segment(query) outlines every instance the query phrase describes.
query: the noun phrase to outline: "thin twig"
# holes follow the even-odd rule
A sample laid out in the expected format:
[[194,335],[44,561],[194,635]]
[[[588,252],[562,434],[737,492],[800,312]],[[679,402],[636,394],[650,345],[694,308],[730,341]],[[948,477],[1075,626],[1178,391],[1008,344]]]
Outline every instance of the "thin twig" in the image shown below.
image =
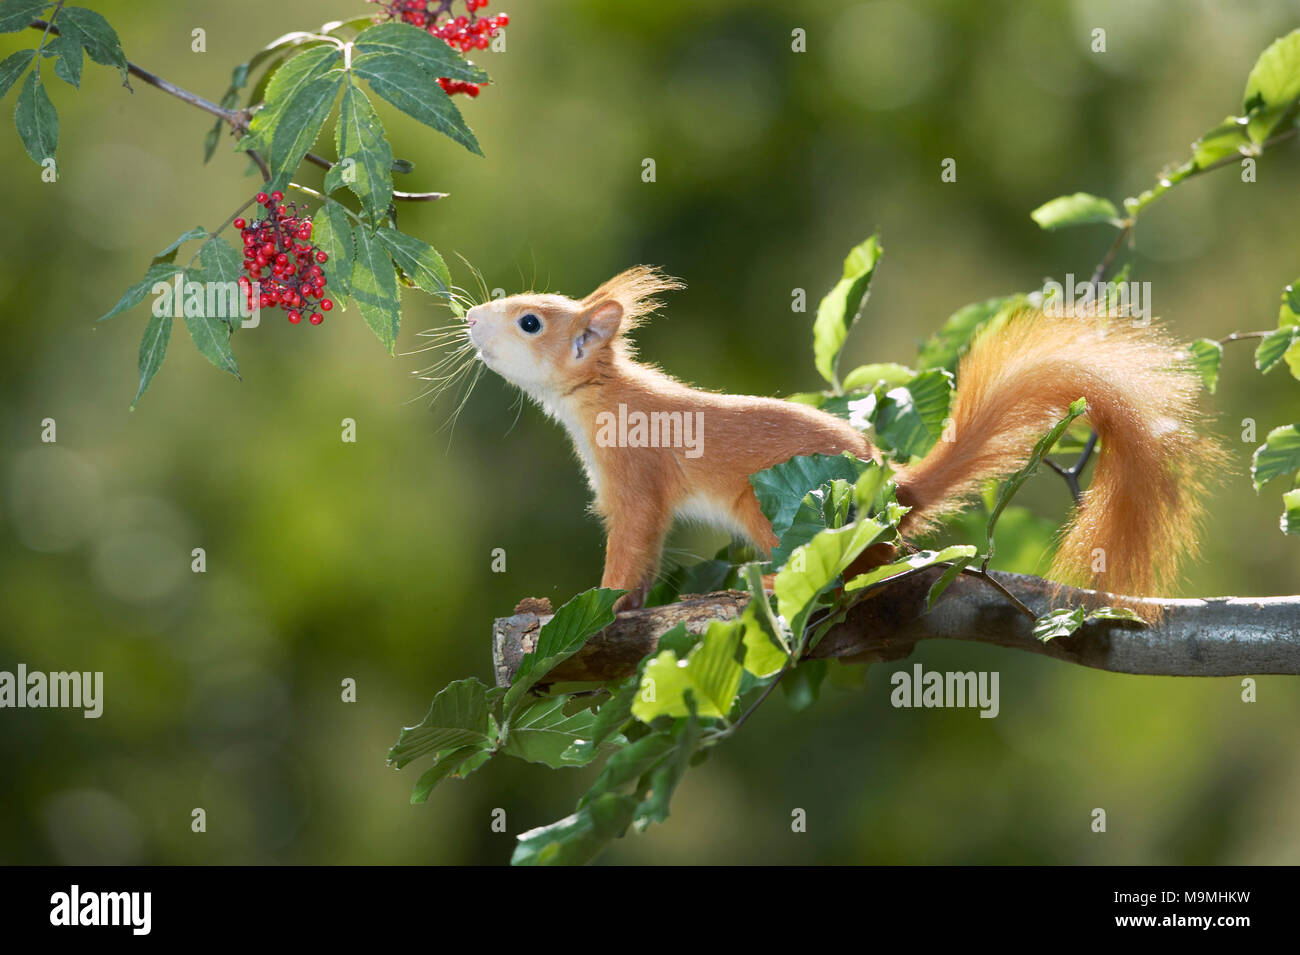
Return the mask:
[[1037,621],[1038,615],[1013,594],[986,570],[966,567],[962,569],[961,573],[968,576],[972,576],[980,579],[998,591],[1022,613],[1032,620]]
[[1232,342],[1246,340],[1267,338],[1275,332],[1267,331],[1235,332],[1218,340],[1219,345],[1226,344]]
[[[448,197],[450,193],[440,192],[410,192],[394,190],[393,197],[405,201],[432,201]],[[309,151],[305,156],[306,161],[319,167],[328,170],[332,168],[336,163]]]

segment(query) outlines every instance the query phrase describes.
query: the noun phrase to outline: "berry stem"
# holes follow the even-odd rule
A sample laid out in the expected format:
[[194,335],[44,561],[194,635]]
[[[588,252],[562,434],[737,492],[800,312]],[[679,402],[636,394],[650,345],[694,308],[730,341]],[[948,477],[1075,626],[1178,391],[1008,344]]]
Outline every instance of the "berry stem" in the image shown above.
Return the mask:
[[[290,182],[287,187],[293,189],[323,201],[338,201],[332,200],[326,195],[315,189],[292,182]],[[363,226],[368,224],[364,220],[341,203],[338,203],[345,213],[358,224]]]

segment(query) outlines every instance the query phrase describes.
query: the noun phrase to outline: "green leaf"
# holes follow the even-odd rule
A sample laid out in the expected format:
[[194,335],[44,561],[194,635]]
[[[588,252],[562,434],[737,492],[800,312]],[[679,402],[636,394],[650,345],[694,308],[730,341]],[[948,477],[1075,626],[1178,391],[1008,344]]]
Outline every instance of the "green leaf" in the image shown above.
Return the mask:
[[575,741],[562,755],[563,760],[576,764],[588,763],[597,756],[601,744],[613,736],[632,719],[631,706],[640,685],[640,672],[624,681],[607,701],[600,706],[586,738]]
[[1277,477],[1295,475],[1300,469],[1300,424],[1293,424],[1274,429],[1269,433],[1264,444],[1254,452],[1252,467],[1252,476],[1254,485],[1257,491],[1267,482]]
[[509,717],[527,691],[540,682],[550,670],[574,654],[594,635],[614,621],[613,605],[625,591],[602,588],[592,588],[575,596],[558,609],[552,619],[542,626],[534,652],[524,655],[505,698],[504,711]]
[[25,79],[18,98],[15,114],[15,122],[18,134],[28,154],[38,165],[55,154],[58,140],[58,116],[37,72],[33,70]]
[[394,354],[396,341],[400,326],[400,304],[398,296],[398,287],[393,265],[385,249],[373,233],[364,228],[358,228],[352,231],[357,250],[350,281],[352,296],[357,303],[363,318],[383,343],[390,354]]
[[905,386],[891,389],[878,400],[869,415],[878,439],[902,459],[922,457],[942,435],[948,416],[953,388],[953,375],[942,368],[920,373]]
[[[236,301],[242,305],[244,295],[238,284],[238,280],[243,273],[242,257],[229,242],[219,237],[213,237],[201,247],[199,254],[200,269],[192,273],[196,279],[205,283],[217,283],[234,287],[236,294]],[[225,315],[226,323],[232,332],[240,322],[238,311]]]
[[569,755],[575,744],[592,737],[598,715],[588,708],[566,716],[563,710],[570,698],[565,695],[538,700],[511,717],[508,740],[501,751],[518,758],[547,765],[553,768],[582,765],[599,755],[600,747],[594,747],[588,756],[586,750],[573,750],[573,755]]
[[342,74],[331,71],[298,87],[288,102],[274,129],[267,161],[272,175],[265,188],[284,189],[305,155],[311,149],[331,111],[345,80]]
[[1300,535],[1300,488],[1296,488],[1283,494],[1282,498],[1284,506],[1284,511],[1280,523],[1281,528],[1284,533],[1294,535]]
[[971,545],[952,545],[937,551],[923,550],[907,557],[873,569],[866,573],[855,576],[845,584],[845,592],[852,593],[861,590],[883,581],[905,576],[936,564],[964,559],[963,565],[976,557],[977,549]]
[[411,805],[426,803],[433,788],[444,779],[454,774],[474,756],[484,751],[478,745],[468,745],[441,754],[437,757],[433,766],[420,776],[415,785],[410,799]]
[[1300,278],[1297,281],[1285,287],[1282,294],[1278,322],[1279,327],[1286,326],[1300,326]]
[[1061,228],[1106,222],[1118,226],[1120,218],[1118,210],[1111,201],[1087,193],[1080,192],[1052,199],[1031,212],[1031,218],[1044,230],[1053,231]]
[[19,31],[28,27],[33,19],[39,18],[42,12],[53,4],[50,0],[4,0],[0,5],[0,33],[10,33]]
[[[230,346],[231,326],[224,316],[208,315],[205,310],[198,314],[192,314],[188,304],[189,295],[187,289],[186,306],[183,311],[184,323],[197,349],[214,366],[239,378],[238,365]],[[206,294],[203,303],[206,309]]]
[[766,594],[751,596],[751,602],[741,619],[743,629],[742,642],[746,648],[742,667],[752,675],[761,679],[774,675],[784,667],[789,659],[787,652],[779,645],[766,619],[760,620],[759,612],[755,607],[755,601],[767,601]]
[[173,320],[171,316],[155,316],[150,318],[143,333],[138,355],[139,386],[130,406],[133,411],[164,360],[170,337]]
[[474,677],[451,683],[436,695],[423,721],[415,726],[403,728],[397,741],[387,754],[389,764],[400,769],[422,755],[469,746],[481,748],[491,744],[493,735],[490,719],[487,687]]
[[392,199],[392,151],[382,124],[365,94],[349,80],[344,90],[340,116],[335,128],[336,144],[339,160],[330,171],[358,197],[369,214],[376,219],[383,215]]
[[375,235],[388,251],[393,260],[416,286],[431,294],[447,296],[451,283],[449,272],[441,256],[433,247],[419,239],[388,227],[380,227]]
[[772,524],[773,532],[779,539],[788,531],[805,497],[809,492],[837,479],[855,483],[873,464],[858,459],[847,451],[837,455],[816,454],[796,456],[750,476],[750,482],[764,514]]
[[1292,345],[1300,336],[1300,328],[1293,326],[1284,326],[1277,329],[1261,341],[1255,352],[1255,362],[1257,369],[1264,373],[1268,373],[1281,362]]
[[580,865],[591,861],[615,838],[621,836],[631,822],[638,804],[637,800],[631,796],[606,793],[579,811],[551,825],[530,830],[520,835],[511,861],[511,865]]
[[779,613],[787,622],[797,641],[801,640],[808,617],[815,608],[818,599],[866,548],[894,533],[890,524],[860,515],[854,523],[844,527],[824,530],[794,552],[784,566],[776,575],[773,588]]
[[174,262],[180,247],[187,242],[207,237],[209,233],[203,226],[197,226],[181,234],[170,244],[153,257],[152,262],[154,266]]
[[1229,116],[1220,125],[1208,131],[1193,144],[1193,160],[1198,167],[1205,168],[1230,156],[1239,155],[1250,145],[1245,118]]
[[622,747],[610,757],[590,788],[579,800],[577,809],[582,809],[606,794],[628,788],[634,784],[676,748],[678,742],[670,732],[658,731],[648,734]]
[[352,64],[353,72],[369,82],[373,92],[407,114],[458,142],[477,155],[483,155],[478,142],[453,102],[437,82],[437,77],[427,72],[405,54],[380,52],[364,54],[355,58]]
[[842,277],[832,290],[821,300],[814,324],[814,354],[817,370],[837,391],[841,390],[836,373],[839,355],[849,330],[855,322],[866,300],[874,270],[883,252],[877,235],[873,235],[852,250],[844,261]]
[[688,768],[699,744],[700,733],[698,720],[693,716],[678,721],[673,730],[673,734],[676,744],[649,772],[649,792],[638,807],[632,823],[641,830],[652,822],[662,823],[667,819],[670,800],[678,784]]
[[994,532],[997,521],[1002,512],[1020,488],[1037,469],[1048,452],[1065,432],[1073,421],[1087,410],[1086,398],[1081,397],[1072,402],[1065,417],[1060,420],[1036,444],[1028,461],[1002,484],[999,490],[995,505],[990,513],[986,528],[986,554],[990,559],[994,552]]
[[881,383],[892,387],[904,384],[916,376],[916,371],[895,363],[877,363],[859,366],[847,374],[842,383],[842,388],[846,393],[860,390],[869,391]]
[[1212,395],[1216,391],[1223,348],[1217,341],[1209,339],[1199,339],[1191,343],[1188,348],[1192,363],[1207,391]]
[[922,369],[941,368],[955,372],[961,356],[965,354],[974,335],[987,324],[1027,305],[1027,297],[1021,294],[993,298],[964,306],[948,318],[938,332],[931,336],[920,348],[917,365]]
[[62,26],[73,26],[87,54],[95,63],[117,67],[125,84],[128,78],[128,62],[116,32],[106,19],[96,11],[86,8],[64,6],[58,14],[58,23]]
[[82,73],[84,57],[82,45],[74,35],[69,33],[52,40],[47,46],[47,50],[57,57],[54,67],[56,75],[75,88],[79,88]]
[[351,275],[355,258],[355,246],[353,232],[347,213],[340,204],[332,200],[326,200],[322,210],[313,218],[313,241],[328,257],[322,268],[326,278],[328,291],[340,308],[344,308],[351,289]]
[[632,706],[633,716],[647,724],[660,716],[683,717],[693,715],[685,695],[689,690],[698,716],[721,718],[729,712],[737,694],[743,670],[737,658],[742,636],[742,627],[738,620],[711,622],[702,639],[682,661],[670,650],[662,651],[645,665],[639,693]]
[[1039,617],[1034,624],[1033,635],[1039,640],[1045,643],[1053,639],[1072,635],[1082,627],[1084,622],[1084,611],[1082,607],[1071,609],[1062,609],[1052,611]]
[[1249,74],[1243,98],[1243,109],[1250,117],[1248,129],[1251,140],[1257,143],[1267,140],[1286,112],[1300,96],[1300,30],[1294,30],[1273,43],[1263,51]]
[[371,26],[359,33],[353,42],[356,52],[363,55],[379,53],[396,54],[410,60],[412,64],[434,76],[479,83],[489,80],[486,72],[463,59],[443,41],[434,37],[424,30],[408,24],[389,22]]
[[0,62],[0,97],[3,97],[31,63],[35,51],[31,49],[24,49],[10,55]]
[[1090,623],[1101,621],[1132,623],[1147,627],[1147,622],[1133,609],[1125,607],[1115,607],[1105,606],[1088,613],[1084,623]]
[[249,134],[240,139],[236,146],[237,150],[258,149],[264,151],[272,144],[275,133],[288,105],[304,88],[321,79],[339,64],[341,52],[332,43],[306,49],[288,59],[271,74],[266,89],[265,103],[251,119]]
[[809,541],[827,527],[841,527],[848,521],[848,512],[852,499],[852,486],[847,481],[836,479],[831,482],[809,492],[802,501],[789,528],[780,537],[778,545],[772,550],[770,565],[774,569],[783,566],[795,550]]
[[926,609],[931,610],[943,593],[956,579],[968,565],[975,559],[975,554],[968,557],[956,556],[951,565],[932,585],[927,594]]
[[127,289],[115,306],[97,320],[99,322],[109,319],[141,303],[156,283],[169,279],[182,271],[181,267],[165,261],[151,266],[142,279]]

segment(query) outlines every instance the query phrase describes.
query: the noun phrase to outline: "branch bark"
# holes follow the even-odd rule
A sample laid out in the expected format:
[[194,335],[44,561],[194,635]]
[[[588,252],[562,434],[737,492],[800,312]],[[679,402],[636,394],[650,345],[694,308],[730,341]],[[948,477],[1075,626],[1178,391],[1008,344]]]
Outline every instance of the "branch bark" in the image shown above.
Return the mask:
[[[926,594],[943,569],[931,568],[879,588],[852,609],[844,622],[831,629],[811,653],[811,658],[832,658],[850,662],[893,660],[908,656],[918,642],[928,639],[952,639],[990,644],[1052,657],[1073,664],[1122,673],[1176,676],[1223,676],[1300,673],[1300,597],[1169,599],[1135,601],[1057,585],[1037,577],[995,572],[991,574],[1022,601],[1040,613],[1056,607],[1118,602],[1159,604],[1165,616],[1155,628],[1101,622],[1087,625],[1075,635],[1043,643],[1033,637],[1031,622],[995,591],[974,578],[962,577],[953,582],[933,609],[925,612]],[[548,682],[610,682],[633,673],[639,661],[656,648],[658,636],[683,621],[691,632],[701,632],[710,621],[731,619],[743,612],[749,594],[730,591],[691,598],[668,606],[626,612],[548,675]],[[509,685],[523,655],[531,650],[548,615],[529,612],[497,619],[493,628],[494,675],[499,686]]]

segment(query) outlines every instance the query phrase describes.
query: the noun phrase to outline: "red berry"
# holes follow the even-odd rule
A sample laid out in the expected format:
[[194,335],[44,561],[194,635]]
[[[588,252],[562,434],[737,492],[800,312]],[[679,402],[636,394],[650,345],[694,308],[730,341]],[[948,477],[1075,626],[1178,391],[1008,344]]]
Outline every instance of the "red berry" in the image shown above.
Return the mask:
[[283,193],[278,190],[271,192],[270,197],[273,203],[279,203],[283,198]]
[[318,325],[322,323],[323,317],[320,313],[316,312],[312,313],[309,319],[310,323],[314,325]]
[[316,251],[315,258],[318,263],[325,263],[328,259],[328,255],[323,251]]
[[246,224],[245,220],[242,218],[237,218],[233,220],[233,226],[238,229],[242,230]]
[[295,310],[290,310],[287,317],[290,323],[297,324],[301,322],[301,314]]
[[320,302],[320,308],[324,311],[330,311],[333,307],[333,303],[331,299],[322,299]]
[[260,204],[265,205],[269,202],[269,198],[265,192],[259,192],[255,197],[255,201]]

